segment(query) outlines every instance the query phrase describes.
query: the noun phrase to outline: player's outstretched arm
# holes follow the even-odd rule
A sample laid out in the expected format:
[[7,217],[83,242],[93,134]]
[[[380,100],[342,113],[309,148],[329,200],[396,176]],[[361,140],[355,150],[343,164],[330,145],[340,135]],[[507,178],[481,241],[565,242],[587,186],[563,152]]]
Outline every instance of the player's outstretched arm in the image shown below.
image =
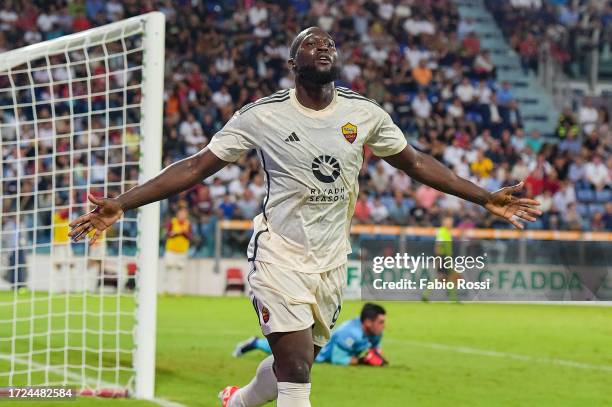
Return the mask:
[[405,172],[414,179],[438,190],[478,204],[483,206],[492,213],[503,218],[517,228],[522,229],[523,225],[517,218],[527,221],[535,221],[537,216],[541,215],[541,211],[536,208],[539,202],[526,198],[520,198],[513,196],[523,188],[523,182],[510,187],[506,187],[494,192],[489,192],[466,179],[460,177],[430,155],[422,153],[408,145],[400,153],[389,156],[383,158],[393,166]]
[[102,232],[120,219],[124,212],[168,197],[188,189],[215,173],[229,163],[221,160],[206,147],[199,152],[189,157],[170,165],[149,181],[135,187],[115,198],[96,198],[90,195],[89,200],[97,206],[93,211],[81,216],[70,223],[71,230],[68,235],[76,242],[82,239],[93,229],[97,230],[90,240],[90,244],[94,243]]

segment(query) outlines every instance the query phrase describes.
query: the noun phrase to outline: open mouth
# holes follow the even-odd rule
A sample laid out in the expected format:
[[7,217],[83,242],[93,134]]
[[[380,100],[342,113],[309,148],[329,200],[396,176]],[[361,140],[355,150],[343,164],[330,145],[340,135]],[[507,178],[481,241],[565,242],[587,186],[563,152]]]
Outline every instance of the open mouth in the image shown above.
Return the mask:
[[319,56],[317,59],[318,62],[322,64],[331,64],[331,58],[328,56]]

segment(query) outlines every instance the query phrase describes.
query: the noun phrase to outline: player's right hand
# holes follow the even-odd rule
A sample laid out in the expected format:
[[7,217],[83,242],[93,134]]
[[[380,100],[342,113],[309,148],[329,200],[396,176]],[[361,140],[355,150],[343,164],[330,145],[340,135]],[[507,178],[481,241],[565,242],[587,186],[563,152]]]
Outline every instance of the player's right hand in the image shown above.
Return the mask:
[[363,357],[359,358],[359,363],[372,366],[383,366],[389,363],[388,362],[377,349],[372,348],[368,350],[368,351]]
[[70,223],[71,230],[68,234],[75,243],[81,240],[92,230],[95,230],[89,241],[90,246],[94,243],[104,231],[122,217],[123,211],[118,201],[112,198],[97,198],[89,193],[88,198],[90,202],[97,206],[87,214],[81,216]]

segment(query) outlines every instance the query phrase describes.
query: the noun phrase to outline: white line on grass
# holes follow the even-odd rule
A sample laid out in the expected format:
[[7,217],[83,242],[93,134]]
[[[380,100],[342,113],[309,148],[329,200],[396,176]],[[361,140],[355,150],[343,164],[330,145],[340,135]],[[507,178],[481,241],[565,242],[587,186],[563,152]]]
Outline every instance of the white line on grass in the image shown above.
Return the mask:
[[539,357],[514,353],[489,350],[462,346],[456,346],[430,342],[403,340],[389,338],[384,341],[399,343],[416,346],[432,349],[449,351],[457,353],[469,354],[518,360],[526,362],[531,362],[552,364],[581,369],[600,370],[612,373],[612,366],[591,364],[569,360],[554,358]]
[[[64,369],[59,367],[49,366],[25,359],[5,354],[0,354],[0,359],[9,361],[12,360],[16,363],[24,365],[29,365],[37,369],[46,369],[59,375],[65,375],[69,378],[76,381],[81,381],[82,376],[76,373],[68,371],[64,371]],[[169,400],[158,398],[147,400],[163,407],[186,407],[185,405]],[[114,388],[116,384],[100,380],[99,380],[86,376],[85,377],[87,384],[99,384],[104,387]]]

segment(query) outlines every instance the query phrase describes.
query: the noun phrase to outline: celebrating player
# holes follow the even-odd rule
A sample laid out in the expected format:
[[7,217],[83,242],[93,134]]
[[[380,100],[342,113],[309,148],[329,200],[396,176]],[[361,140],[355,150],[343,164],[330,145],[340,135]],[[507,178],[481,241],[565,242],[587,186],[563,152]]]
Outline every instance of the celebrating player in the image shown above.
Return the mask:
[[120,218],[123,212],[189,189],[252,149],[257,149],[266,177],[267,192],[263,204],[263,212],[254,218],[254,233],[248,248],[248,259],[252,267],[248,277],[252,293],[252,302],[258,316],[262,331],[271,346],[272,354],[261,362],[252,381],[245,388],[227,387],[221,394],[223,406],[259,406],[276,398],[278,407],[310,407],[310,371],[316,355],[327,342],[341,308],[342,292],[347,280],[346,270],[350,225],[358,190],[357,177],[363,161],[363,149],[367,145],[373,153],[419,182],[478,204],[522,229],[521,219],[533,222],[540,211],[534,208],[536,201],[513,196],[522,189],[522,183],[492,193],[458,176],[432,157],[417,151],[408,144],[405,137],[386,112],[374,102],[348,89],[333,86],[340,70],[335,43],[328,33],[315,26],[298,33],[292,44],[288,64],[295,76],[295,88],[283,90],[245,106],[214,136],[208,146],[196,154],[171,165],[154,178],[114,198],[89,198],[98,208],[72,222],[71,236],[77,240],[95,227],[94,238]]
[[[339,365],[355,365],[360,364],[374,366],[384,366],[388,361],[382,356],[381,347],[381,341],[386,319],[384,308],[376,304],[367,303],[363,306],[360,316],[344,323],[334,330],[329,341],[321,350],[314,361],[320,363],[329,363]],[[273,353],[266,338],[253,337],[237,345],[233,355],[238,357],[257,349],[269,354]]]

